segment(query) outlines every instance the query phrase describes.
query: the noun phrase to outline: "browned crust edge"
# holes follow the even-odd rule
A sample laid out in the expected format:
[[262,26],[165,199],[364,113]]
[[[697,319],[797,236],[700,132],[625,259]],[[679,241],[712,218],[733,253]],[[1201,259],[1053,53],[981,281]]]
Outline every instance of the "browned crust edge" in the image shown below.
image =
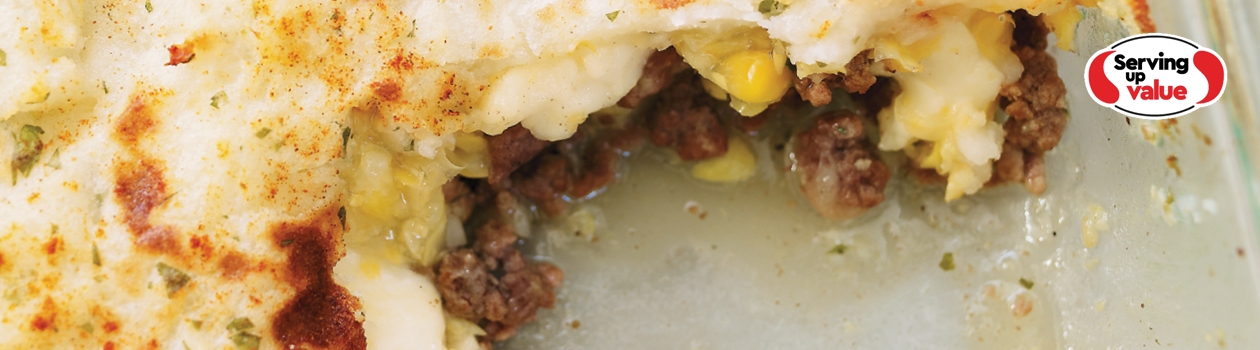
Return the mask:
[[1149,6],[1146,0],[1127,0],[1132,10],[1133,16],[1133,20],[1142,33],[1152,33],[1156,31],[1156,27],[1149,14]]

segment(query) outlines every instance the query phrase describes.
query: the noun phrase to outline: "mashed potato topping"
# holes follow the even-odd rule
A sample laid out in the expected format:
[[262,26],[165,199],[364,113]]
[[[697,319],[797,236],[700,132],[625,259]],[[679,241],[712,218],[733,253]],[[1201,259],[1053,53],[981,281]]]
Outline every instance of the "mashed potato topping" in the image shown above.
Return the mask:
[[1023,70],[1018,58],[1007,49],[1011,44],[1012,21],[1006,15],[972,10],[945,9],[928,13],[919,19],[929,34],[916,37],[900,33],[876,48],[876,59],[884,57],[894,61],[887,64],[898,66],[891,75],[899,84],[902,91],[895,99],[892,106],[880,113],[881,136],[879,147],[885,150],[905,150],[920,168],[934,169],[948,177],[946,199],[951,200],[976,191],[990,178],[993,162],[1000,154],[1004,131],[993,119],[997,102],[994,97],[1002,85],[1014,82]]
[[[1023,7],[1034,13],[1057,13],[1072,4],[1047,0],[898,0],[876,1],[780,0],[762,12],[762,0],[505,1],[49,0],[0,2],[0,126],[13,141],[0,141],[0,151],[15,171],[0,171],[0,272],[0,348],[396,348],[397,343],[422,348],[467,348],[480,329],[464,321],[439,322],[431,278],[416,272],[440,257],[452,231],[440,186],[453,176],[486,177],[485,145],[476,140],[520,123],[544,140],[569,137],[588,114],[613,104],[633,87],[649,54],[673,43],[709,80],[745,114],[752,114],[782,96],[789,61],[799,75],[839,72],[858,53],[872,48],[904,92],[883,116],[885,149],[905,149],[919,164],[949,176],[948,198],[972,192],[984,181],[1002,135],[991,120],[996,89],[1019,71],[1001,46],[1009,27],[999,13]],[[1145,14],[1125,0],[1112,0],[1098,7],[1139,26]],[[741,45],[700,47],[687,54],[689,44],[726,42],[729,33],[747,33]],[[1057,32],[1070,27],[1071,16],[1053,22]],[[722,170],[743,165],[735,162],[712,165]]]

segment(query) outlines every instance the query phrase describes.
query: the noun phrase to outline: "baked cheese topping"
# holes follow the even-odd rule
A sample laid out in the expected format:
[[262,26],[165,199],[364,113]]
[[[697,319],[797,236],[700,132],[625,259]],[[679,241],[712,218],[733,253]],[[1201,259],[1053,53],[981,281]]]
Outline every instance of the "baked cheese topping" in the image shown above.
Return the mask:
[[[10,160],[10,171],[0,171],[0,257],[0,348],[371,348],[471,348],[482,331],[472,324],[443,317],[430,280],[410,267],[431,265],[459,233],[450,225],[439,187],[454,175],[486,176],[485,148],[475,140],[519,123],[546,140],[569,137],[588,114],[613,104],[635,85],[648,54],[673,44],[742,114],[751,115],[782,97],[793,63],[796,75],[839,72],[859,52],[872,48],[905,91],[885,114],[884,149],[906,149],[919,164],[949,176],[948,198],[971,192],[983,181],[1002,137],[991,118],[996,89],[1019,71],[1000,47],[1009,28],[1000,13],[1019,8],[1047,15],[1076,10],[1069,2],[1043,0],[752,1],[748,0],[481,1],[117,0],[0,2],[0,126],[13,141],[0,141],[0,154]],[[1096,5],[1137,28],[1147,23],[1144,6],[1113,0]],[[698,176],[726,181],[721,172],[747,172],[747,154],[696,169]],[[1071,14],[1050,21],[1058,33],[1071,33]]]

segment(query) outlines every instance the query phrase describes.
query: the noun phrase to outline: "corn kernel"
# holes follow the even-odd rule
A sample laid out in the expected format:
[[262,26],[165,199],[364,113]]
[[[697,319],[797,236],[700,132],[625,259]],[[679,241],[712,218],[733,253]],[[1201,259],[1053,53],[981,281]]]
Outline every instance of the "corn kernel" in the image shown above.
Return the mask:
[[590,241],[594,240],[597,228],[596,218],[592,212],[586,208],[579,208],[570,214],[566,222],[569,229],[576,232],[577,236],[585,240]]
[[716,98],[728,100],[740,115],[752,116],[766,109],[770,103],[777,101],[791,84],[791,72],[787,67],[786,46],[771,39],[767,31],[759,27],[740,27],[726,31],[719,36],[707,31],[686,31],[673,37],[671,41],[687,62],[721,91],[715,91],[712,86],[706,86],[706,90]]
[[791,85],[790,73],[785,66],[775,66],[775,61],[770,52],[744,51],[732,55],[723,59],[718,71],[726,77],[726,90],[734,97],[752,104],[772,103],[778,100]]
[[735,136],[729,139],[727,154],[698,162],[692,169],[692,175],[696,178],[711,182],[726,183],[732,183],[742,181],[750,177],[755,173],[756,159],[747,142]]

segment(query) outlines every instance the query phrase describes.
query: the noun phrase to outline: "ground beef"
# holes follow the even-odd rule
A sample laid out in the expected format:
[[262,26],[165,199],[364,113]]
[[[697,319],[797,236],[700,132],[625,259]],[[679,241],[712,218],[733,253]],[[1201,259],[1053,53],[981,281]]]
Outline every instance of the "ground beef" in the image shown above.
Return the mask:
[[582,175],[574,184],[572,191],[573,198],[585,198],[605,187],[616,177],[616,168],[619,156],[606,142],[602,142],[595,145],[588,150],[589,155],[587,156]]
[[[567,209],[569,200],[576,198],[585,198],[605,187],[615,179],[618,163],[621,157],[639,148],[646,131],[640,126],[632,125],[622,129],[610,128],[598,131],[592,137],[589,131],[579,130],[571,138],[553,143],[533,159],[528,161],[494,188],[499,192],[510,191],[533,203],[545,215],[553,218],[562,215]],[[506,218],[512,215],[503,214]]]
[[803,100],[809,101],[813,106],[822,106],[830,103],[832,98],[832,88],[836,86],[835,82],[841,78],[833,74],[825,73],[816,73],[808,75],[804,78],[794,78],[794,87]]
[[445,201],[449,212],[457,217],[461,222],[467,220],[478,201],[467,181],[461,177],[455,177],[442,186]]
[[635,108],[646,98],[656,94],[665,88],[672,85],[676,76],[690,68],[674,48],[670,47],[652,54],[648,59],[645,65],[641,76],[635,86],[618,102],[619,106],[627,108]]
[[871,50],[866,50],[857,55],[846,64],[845,69],[847,73],[843,74],[818,73],[812,74],[802,79],[796,79],[794,83],[795,89],[802,99],[809,102],[814,106],[822,106],[830,103],[832,98],[832,89],[843,87],[847,92],[860,94],[864,94],[876,81],[876,77],[869,72],[869,66],[871,62]]
[[928,168],[920,168],[919,165],[912,160],[907,159],[906,163],[906,167],[908,169],[908,177],[915,181],[918,184],[922,186],[942,186],[946,185],[948,179],[944,176],[939,174],[936,169]]
[[994,164],[994,175],[986,185],[992,186],[1009,182],[1021,182],[1029,192],[1035,194],[1042,194],[1046,188],[1044,153],[1027,152],[1010,143],[1005,143],[1000,157]]
[[1025,178],[1026,171],[1025,166],[1025,152],[1013,144],[1009,143],[1004,143],[1000,157],[994,163],[994,171],[990,183],[998,183],[1015,180],[1020,181]]
[[1018,10],[1012,13],[1016,28],[1012,34],[1013,41],[1012,46],[1012,50],[1022,47],[1027,47],[1041,51],[1047,50],[1048,42],[1047,38],[1050,30],[1039,17],[1030,14],[1024,10]]
[[847,92],[860,94],[864,94],[876,81],[875,76],[870,73],[869,68],[872,61],[872,56],[873,50],[869,49],[858,53],[845,67],[846,72],[843,77],[843,86]]
[[491,160],[488,179],[491,185],[499,186],[514,170],[532,159],[548,146],[550,142],[538,139],[527,129],[518,124],[509,128],[500,134],[489,137],[488,142],[489,153]]
[[546,214],[551,217],[557,217],[566,210],[568,204],[565,197],[572,185],[574,176],[570,170],[570,162],[565,156],[551,152],[547,152],[527,164],[512,175],[511,185],[506,187],[512,191],[530,200]]
[[891,175],[889,169],[877,156],[864,134],[862,118],[851,112],[842,111],[823,115],[816,119],[813,126],[797,135],[797,143],[794,149],[798,174],[801,179],[801,188],[815,209],[821,214],[830,218],[849,218],[860,214],[883,201],[885,187]]
[[486,318],[501,319],[506,312],[506,301],[497,286],[498,282],[481,258],[472,249],[460,249],[449,253],[442,259],[438,268],[437,286],[442,297],[444,309],[454,316],[474,321]]
[[1044,154],[1058,144],[1065,129],[1068,116],[1065,97],[1067,88],[1057,74],[1056,61],[1045,51],[1047,46],[1046,37],[1049,31],[1040,18],[1019,10],[1014,15],[1016,25],[1012,50],[1019,58],[1024,70],[1020,78],[1014,83],[1003,87],[999,92],[1005,112],[1011,117],[1002,125],[1006,134],[1001,157],[995,163],[995,175],[989,184],[997,184],[1010,181],[1023,183],[1028,191],[1035,194],[1043,193],[1046,187],[1044,163]]
[[[512,226],[498,219],[489,221],[480,227],[475,233],[475,239],[473,245],[473,249],[486,257],[496,259],[505,259],[511,252],[515,250],[514,246],[518,239]],[[491,263],[491,268],[496,267]]]
[[1047,52],[1024,47],[1016,52],[1024,66],[1024,72],[1016,82],[1003,87],[999,95],[1007,102],[1005,110],[1010,117],[1004,125],[1007,141],[1016,145],[1027,152],[1043,153],[1055,147],[1063,134],[1067,120],[1067,114],[1065,98],[1066,88],[1057,73],[1055,60]]
[[564,279],[564,272],[554,265],[544,263],[535,265],[542,280],[545,283],[553,289],[559,288],[562,284]]
[[586,198],[604,188],[615,179],[619,160],[624,156],[638,149],[641,145],[645,131],[637,127],[632,127],[625,129],[615,130],[606,132],[594,141],[586,145],[580,160],[581,167],[578,176],[571,189],[570,194],[571,198]]
[[476,240],[471,249],[463,248],[450,253],[438,264],[437,286],[442,297],[445,310],[453,316],[467,319],[480,325],[487,333],[483,340],[488,342],[505,340],[515,334],[517,327],[534,319],[539,308],[550,308],[554,306],[555,298],[554,290],[563,282],[563,273],[556,267],[545,263],[531,264],[526,262],[516,247],[516,236],[511,226],[497,219],[491,219],[476,231]]
[[890,78],[880,78],[873,84],[869,88],[866,93],[858,95],[851,95],[854,101],[860,109],[859,114],[863,115],[872,120],[877,120],[878,113],[884,109],[892,105],[893,100],[900,92],[899,87],[895,81]]
[[501,272],[500,285],[507,300],[507,312],[501,320],[497,320],[498,323],[514,328],[519,325],[534,319],[539,308],[550,308],[554,306],[555,295],[550,284],[545,281],[538,271],[527,264],[519,251],[512,249],[504,258],[499,260],[500,268],[495,272]]
[[1024,186],[1030,193],[1037,194],[1043,193],[1047,189],[1045,162],[1044,154],[1029,154],[1025,159],[1025,173]]
[[727,131],[714,109],[715,101],[701,86],[699,74],[692,74],[661,91],[659,101],[653,110],[648,114],[646,123],[652,142],[659,147],[669,147],[676,150],[682,160],[698,160],[720,156],[726,153],[728,145]]

